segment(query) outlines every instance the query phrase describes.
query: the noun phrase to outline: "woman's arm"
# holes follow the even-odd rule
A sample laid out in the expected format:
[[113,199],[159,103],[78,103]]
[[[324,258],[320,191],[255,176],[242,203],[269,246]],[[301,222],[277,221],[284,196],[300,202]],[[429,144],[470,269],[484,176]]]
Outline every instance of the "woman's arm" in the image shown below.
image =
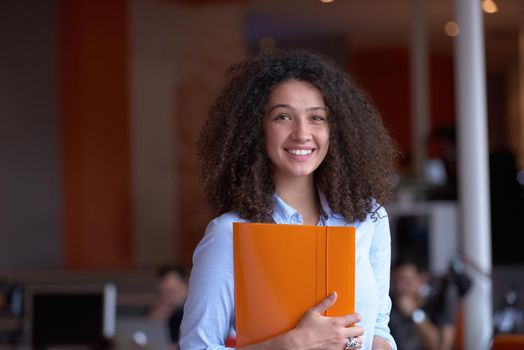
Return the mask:
[[225,340],[234,321],[234,278],[232,240],[232,227],[231,223],[234,217],[223,215],[211,221],[206,230],[204,237],[195,250],[193,257],[193,265],[189,281],[188,295],[184,308],[184,314],[181,326],[180,349],[185,350],[192,350],[201,349],[216,350],[233,349],[225,347]]
[[374,339],[379,338],[379,343],[383,340],[387,342],[391,350],[397,350],[396,345],[391,334],[388,326],[391,307],[391,300],[389,296],[391,253],[391,240],[389,226],[389,220],[386,212],[383,207],[378,206],[375,212],[369,220],[374,220],[374,235],[370,250],[370,262],[374,273],[379,294],[377,318],[373,332]]
[[372,350],[392,350],[392,348],[388,342],[383,338],[376,336],[373,338]]

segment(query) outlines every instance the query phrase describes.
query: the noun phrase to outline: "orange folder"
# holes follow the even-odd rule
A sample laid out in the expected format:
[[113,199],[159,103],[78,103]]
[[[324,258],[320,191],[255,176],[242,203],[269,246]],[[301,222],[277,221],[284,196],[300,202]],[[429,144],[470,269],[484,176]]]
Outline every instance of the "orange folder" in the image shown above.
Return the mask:
[[234,239],[235,307],[237,343],[239,347],[256,343],[283,333],[294,328],[304,313],[334,291],[338,294],[337,302],[324,315],[329,316],[339,316],[353,313],[355,309],[355,227],[347,227],[242,223],[233,223]]

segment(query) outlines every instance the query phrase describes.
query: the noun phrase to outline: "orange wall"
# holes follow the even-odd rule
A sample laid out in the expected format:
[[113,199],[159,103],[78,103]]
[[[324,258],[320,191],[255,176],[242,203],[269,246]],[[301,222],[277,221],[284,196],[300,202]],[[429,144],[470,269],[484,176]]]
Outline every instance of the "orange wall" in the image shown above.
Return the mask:
[[[378,107],[383,116],[386,125],[407,156],[411,149],[410,135],[411,131],[410,114],[410,89],[409,52],[407,48],[395,47],[369,50],[352,53],[350,60],[350,70],[356,79],[369,94]],[[454,93],[453,64],[452,57],[448,57],[431,54],[429,60],[431,130],[443,126],[449,126],[454,124],[455,117],[454,106]]]
[[64,247],[65,267],[72,269],[108,269],[129,267],[132,262],[130,174],[128,99],[128,0],[101,1],[97,0],[61,0],[59,5],[59,89],[62,154]]

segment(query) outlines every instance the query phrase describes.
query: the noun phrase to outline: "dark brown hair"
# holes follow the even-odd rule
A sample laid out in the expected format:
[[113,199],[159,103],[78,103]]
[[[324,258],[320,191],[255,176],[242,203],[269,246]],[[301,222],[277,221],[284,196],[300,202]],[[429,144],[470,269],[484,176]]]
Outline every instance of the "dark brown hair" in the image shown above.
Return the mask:
[[211,108],[206,122],[201,132],[198,145],[202,163],[202,174],[206,200],[217,215],[230,211],[238,212],[241,217],[256,222],[270,222],[274,204],[272,198],[275,188],[271,171],[271,164],[264,148],[263,118],[267,101],[272,89],[283,82],[293,79],[310,83],[322,93],[329,112],[330,137],[328,154],[315,173],[316,186],[326,195],[332,211],[342,214],[348,222],[363,220],[372,209],[374,200],[382,204],[389,198],[392,188],[392,176],[394,169],[396,149],[377,111],[363,91],[340,69],[325,57],[302,50],[286,51],[279,50],[268,53],[263,53],[231,67],[229,81]]

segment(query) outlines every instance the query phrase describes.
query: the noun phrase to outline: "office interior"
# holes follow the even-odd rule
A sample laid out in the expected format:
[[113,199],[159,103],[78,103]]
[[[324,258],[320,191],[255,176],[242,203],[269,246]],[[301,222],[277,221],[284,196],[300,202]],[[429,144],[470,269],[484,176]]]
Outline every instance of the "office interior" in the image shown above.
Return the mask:
[[[452,0],[333,0],[117,0],[111,1],[9,0],[0,2],[0,192],[0,286],[3,292],[0,332],[9,332],[22,326],[22,311],[13,309],[8,300],[9,292],[33,284],[87,284],[114,283],[118,289],[117,312],[137,314],[154,298],[155,268],[171,262],[190,268],[192,253],[211,217],[204,205],[199,178],[199,163],[195,145],[207,111],[226,78],[226,67],[248,55],[274,48],[305,48],[322,52],[344,67],[371,96],[402,152],[395,196],[388,205],[393,239],[393,259],[407,249],[424,250],[430,272],[445,274],[453,258],[464,259],[463,247],[468,244],[461,233],[460,192],[457,188],[457,109],[455,51],[454,43],[459,33]],[[520,301],[524,296],[524,255],[520,251],[524,241],[524,40],[524,2],[517,0],[478,0],[483,20],[488,142],[490,213],[492,271],[477,271],[493,283],[493,309],[505,302],[506,291],[513,291]],[[413,65],[415,39],[425,59],[425,79],[417,81],[427,92],[425,129],[417,132],[414,111]],[[422,39],[412,38],[422,30]]]

